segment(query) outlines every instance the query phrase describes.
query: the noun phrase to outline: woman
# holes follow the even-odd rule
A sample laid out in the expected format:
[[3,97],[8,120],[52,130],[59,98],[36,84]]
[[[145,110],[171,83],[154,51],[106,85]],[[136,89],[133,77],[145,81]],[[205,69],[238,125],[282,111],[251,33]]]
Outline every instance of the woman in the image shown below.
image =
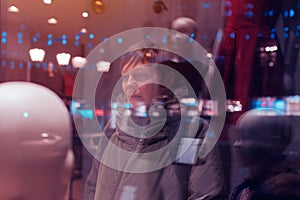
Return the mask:
[[[193,86],[186,83],[186,78],[170,66],[154,64],[158,53],[155,48],[136,50],[130,61],[123,67],[120,87],[114,90],[113,95],[119,109],[116,110],[118,126],[114,129],[106,129],[104,134],[109,135],[109,140],[99,141],[99,156],[94,162],[86,182],[84,196],[84,200],[97,199],[147,199],[178,199],[182,200],[189,199],[217,199],[221,194],[224,186],[223,175],[220,159],[217,149],[213,149],[205,158],[200,159],[198,155],[201,143],[207,135],[208,123],[199,117],[198,113],[188,114],[185,109],[188,103],[196,103]],[[213,132],[208,135],[213,136]]]

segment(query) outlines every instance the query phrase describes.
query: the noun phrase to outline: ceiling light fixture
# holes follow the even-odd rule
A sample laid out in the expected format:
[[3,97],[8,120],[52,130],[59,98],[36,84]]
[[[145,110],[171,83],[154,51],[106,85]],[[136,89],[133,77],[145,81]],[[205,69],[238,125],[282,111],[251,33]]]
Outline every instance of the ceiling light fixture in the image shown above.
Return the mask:
[[56,55],[56,57],[58,64],[64,66],[68,65],[71,57],[72,56],[68,53],[60,53]]
[[83,34],[87,33],[87,29],[86,28],[82,28],[80,31],[80,33],[84,33]]
[[43,0],[44,4],[49,4],[47,5],[52,4],[52,0]]
[[98,61],[96,64],[97,71],[102,72],[108,72],[110,69],[111,63],[107,61]]
[[72,64],[74,68],[81,68],[85,66],[87,62],[87,59],[84,57],[78,56],[74,56],[76,57],[73,57],[71,61],[72,61]]
[[105,9],[105,4],[101,1],[103,0],[92,0],[92,7],[93,11],[97,14],[101,14],[103,13]]
[[19,8],[13,5],[8,7],[8,11],[11,12],[15,13],[19,12]]
[[32,48],[34,49],[30,49],[29,52],[30,57],[33,62],[43,62],[45,55],[45,50],[37,48]]
[[84,11],[86,12],[82,12],[82,17],[87,18],[89,16],[88,12]]
[[52,17],[53,18],[50,18],[46,21],[50,24],[57,24],[58,23],[57,19],[56,19]]

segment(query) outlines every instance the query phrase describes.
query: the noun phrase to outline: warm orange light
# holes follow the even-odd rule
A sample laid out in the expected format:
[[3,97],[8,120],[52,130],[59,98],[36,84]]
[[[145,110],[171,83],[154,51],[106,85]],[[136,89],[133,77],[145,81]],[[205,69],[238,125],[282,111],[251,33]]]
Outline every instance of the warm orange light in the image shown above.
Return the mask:
[[97,14],[101,14],[103,13],[105,9],[105,4],[101,1],[103,0],[92,0],[92,5],[93,11]]

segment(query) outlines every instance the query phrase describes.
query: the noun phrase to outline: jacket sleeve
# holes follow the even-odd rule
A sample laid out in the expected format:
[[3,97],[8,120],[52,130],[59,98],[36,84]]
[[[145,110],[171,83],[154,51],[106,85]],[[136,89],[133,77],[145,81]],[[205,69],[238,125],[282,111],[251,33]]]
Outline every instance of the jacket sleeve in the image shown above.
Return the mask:
[[99,161],[105,148],[107,144],[107,140],[103,139],[105,137],[109,137],[112,131],[113,130],[108,130],[108,128],[110,124],[110,122],[108,122],[108,123],[103,130],[104,133],[109,135],[100,137],[98,145],[98,149],[97,156],[99,159],[98,161],[96,158],[93,159],[91,169],[84,184],[83,196],[83,200],[94,200],[95,193],[96,191],[98,175],[100,165],[100,161]]
[[95,159],[94,159],[92,163],[92,166],[85,183],[84,185],[83,200],[94,200],[95,193],[96,189],[98,173],[99,165],[99,161]]
[[[223,171],[220,154],[219,155],[219,150],[216,145],[209,154],[208,152],[206,157],[202,159],[198,158],[196,164],[192,167],[190,175],[189,184],[189,195],[188,199],[217,199],[221,195],[224,190],[225,183]],[[199,138],[203,139],[206,135],[208,128],[208,124],[205,120],[200,120],[200,123],[198,137]]]

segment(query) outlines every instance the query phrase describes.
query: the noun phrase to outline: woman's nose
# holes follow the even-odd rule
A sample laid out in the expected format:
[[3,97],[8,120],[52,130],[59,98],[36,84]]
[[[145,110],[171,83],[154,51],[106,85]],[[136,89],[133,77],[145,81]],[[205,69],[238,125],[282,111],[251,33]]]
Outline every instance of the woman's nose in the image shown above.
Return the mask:
[[138,85],[139,84],[135,81],[134,80],[133,78],[129,76],[126,81],[125,89],[124,87],[126,94],[127,92],[127,95],[131,94],[137,89]]
[[127,77],[127,81],[129,85],[135,84],[133,85],[136,85],[137,84],[132,75],[130,75]]

